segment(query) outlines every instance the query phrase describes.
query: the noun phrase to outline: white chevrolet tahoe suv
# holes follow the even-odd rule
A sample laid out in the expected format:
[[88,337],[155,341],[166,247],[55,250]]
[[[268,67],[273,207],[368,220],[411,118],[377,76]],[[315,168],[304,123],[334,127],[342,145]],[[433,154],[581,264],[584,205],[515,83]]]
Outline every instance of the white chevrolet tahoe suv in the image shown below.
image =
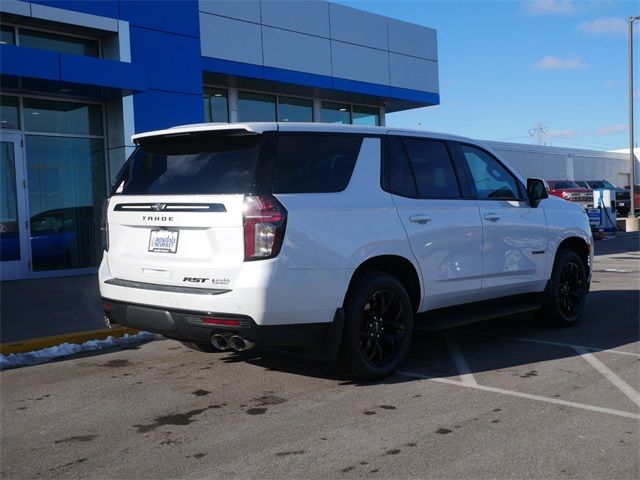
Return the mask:
[[158,333],[203,351],[244,350],[256,346],[303,347],[310,354],[339,361],[354,378],[378,378],[390,374],[407,355],[414,328],[443,327],[520,312],[535,312],[544,322],[562,326],[574,324],[581,314],[590,285],[593,243],[587,217],[580,207],[555,197],[548,198],[541,179],[523,180],[484,145],[466,138],[378,127],[282,123],[250,123],[185,126],[133,136],[137,147],[116,178],[104,210],[105,251],[98,275],[106,321]]

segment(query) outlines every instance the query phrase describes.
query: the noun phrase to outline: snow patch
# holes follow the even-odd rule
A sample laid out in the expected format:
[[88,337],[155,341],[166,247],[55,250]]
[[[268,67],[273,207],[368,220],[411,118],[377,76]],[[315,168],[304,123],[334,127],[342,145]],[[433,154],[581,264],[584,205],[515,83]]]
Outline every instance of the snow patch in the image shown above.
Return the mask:
[[30,352],[6,355],[0,354],[0,368],[11,368],[44,363],[54,359],[73,355],[78,353],[104,349],[117,346],[128,345],[145,342],[152,340],[157,336],[148,332],[140,332],[134,335],[126,334],[121,337],[116,337],[110,336],[103,340],[93,340],[80,344],[64,343],[60,345]]

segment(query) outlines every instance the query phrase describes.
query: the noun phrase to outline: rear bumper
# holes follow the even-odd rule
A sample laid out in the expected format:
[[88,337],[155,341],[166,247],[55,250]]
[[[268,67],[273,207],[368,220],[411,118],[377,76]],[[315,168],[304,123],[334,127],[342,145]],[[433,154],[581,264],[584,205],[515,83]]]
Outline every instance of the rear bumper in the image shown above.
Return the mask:
[[[239,335],[250,340],[259,346],[275,346],[316,347],[329,356],[336,354],[341,341],[343,325],[343,313],[341,308],[337,309],[332,322],[318,323],[271,325],[259,325],[249,316],[230,314],[222,312],[204,312],[168,309],[113,300],[102,297],[103,304],[109,304],[111,308],[105,309],[105,314],[111,323],[160,334],[166,337],[183,341],[210,342],[211,336],[217,333],[228,335]],[[203,317],[211,317],[237,320],[240,325],[209,325],[202,322]]]

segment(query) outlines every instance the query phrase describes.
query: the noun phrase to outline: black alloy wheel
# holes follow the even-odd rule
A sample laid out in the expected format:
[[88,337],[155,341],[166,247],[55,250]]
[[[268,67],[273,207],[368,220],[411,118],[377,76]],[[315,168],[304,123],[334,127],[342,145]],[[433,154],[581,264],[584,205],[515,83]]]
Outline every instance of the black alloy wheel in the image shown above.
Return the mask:
[[404,307],[399,299],[393,292],[386,290],[377,290],[371,294],[370,298],[364,304],[358,321],[359,343],[361,353],[372,365],[383,366],[392,359],[401,343],[406,331]]
[[558,296],[557,300],[559,309],[567,319],[573,318],[580,312],[581,308],[582,298],[584,294],[584,282],[581,273],[580,266],[574,259],[564,264],[560,274],[558,285]]
[[557,252],[550,281],[543,300],[543,306],[536,314],[537,318],[544,324],[561,327],[572,326],[578,321],[583,311],[588,290],[588,279],[584,262],[575,251],[562,249]]
[[397,278],[383,272],[366,272],[349,288],[344,305],[345,323],[339,360],[342,368],[349,377],[362,380],[372,380],[388,376],[398,367],[407,354],[411,343],[413,326],[414,309],[404,286]]

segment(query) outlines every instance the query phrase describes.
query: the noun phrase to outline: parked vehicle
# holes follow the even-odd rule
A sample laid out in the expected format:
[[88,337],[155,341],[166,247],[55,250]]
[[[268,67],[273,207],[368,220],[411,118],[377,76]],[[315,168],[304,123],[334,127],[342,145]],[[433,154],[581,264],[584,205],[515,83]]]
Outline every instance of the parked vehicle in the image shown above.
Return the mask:
[[574,324],[580,317],[590,285],[593,243],[587,216],[580,206],[548,196],[541,179],[524,180],[481,144],[465,138],[414,131],[397,131],[382,127],[281,123],[188,126],[136,135],[137,148],[118,175],[105,208],[105,252],[99,272],[100,289],[108,324],[116,323],[158,333],[201,350],[245,350],[255,345],[301,347],[320,359],[336,359],[355,378],[380,378],[393,372],[408,353],[414,326],[442,327],[531,310],[547,323],[563,326]]
[[[635,185],[634,183],[634,209],[637,214],[640,210],[640,185]],[[627,189],[630,191],[630,185],[628,185],[624,187]]]
[[[30,220],[30,243],[32,263],[34,270],[49,270],[73,267],[73,259],[75,254],[77,263],[85,259],[79,259],[80,243],[95,243],[93,232],[95,224],[92,206],[77,206],[47,210],[34,215]],[[0,221],[0,261],[20,259],[19,233],[17,221]],[[96,265],[95,251],[90,264]]]
[[619,216],[627,216],[630,210],[630,190],[617,187],[606,180],[594,180],[580,181],[581,180],[575,182],[582,187],[592,189],[590,190],[601,189],[615,190],[616,211]]
[[547,180],[548,190],[549,194],[559,197],[571,202],[579,204],[584,208],[589,208],[593,206],[593,191],[589,188],[584,187],[571,180]]

